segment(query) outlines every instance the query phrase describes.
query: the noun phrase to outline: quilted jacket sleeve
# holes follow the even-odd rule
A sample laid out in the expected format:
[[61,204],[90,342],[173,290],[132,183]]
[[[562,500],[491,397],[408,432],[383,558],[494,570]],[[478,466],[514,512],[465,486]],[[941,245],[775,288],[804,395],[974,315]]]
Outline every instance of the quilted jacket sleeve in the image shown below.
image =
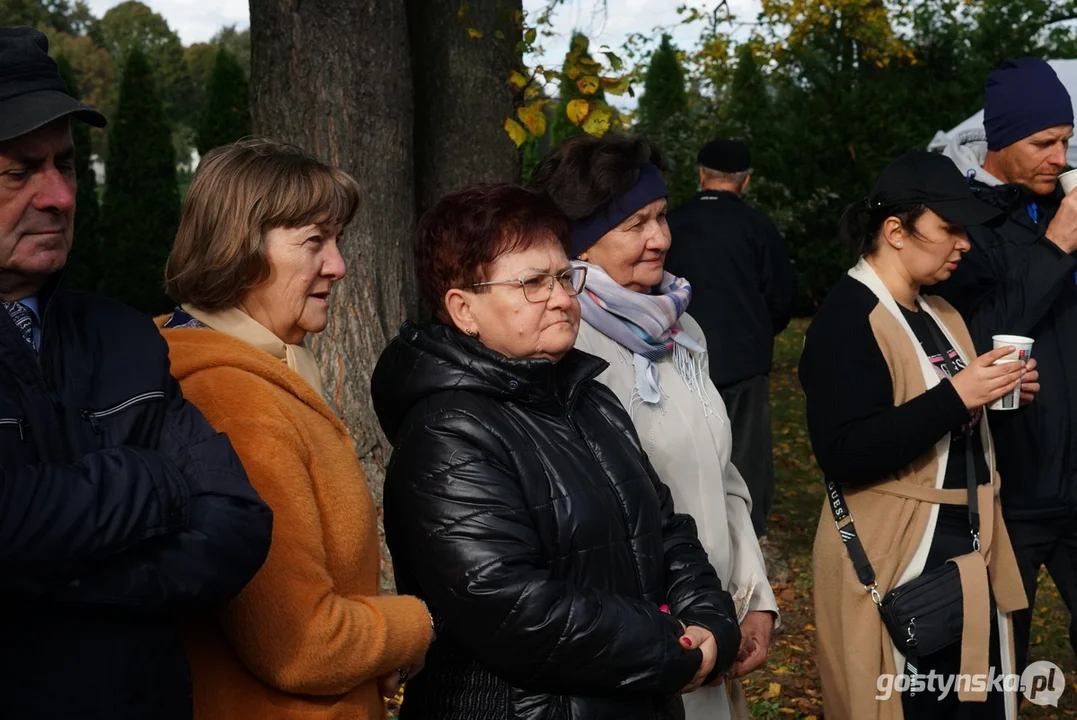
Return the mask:
[[166,376],[166,411],[159,443],[153,454],[174,479],[185,485],[189,495],[187,524],[171,533],[153,537],[103,563],[54,595],[57,601],[119,605],[154,611],[183,607],[216,605],[235,596],[255,574],[268,554],[272,528],[272,512],[251,487],[243,467],[227,436],[216,432],[198,409],[185,399],[176,380]]
[[[458,411],[443,411],[418,423],[397,443],[386,478],[385,495],[386,537],[398,568],[412,578],[452,638],[500,676],[516,685],[542,691],[573,694],[624,693],[674,694],[690,681],[701,663],[701,652],[680,647],[681,624],[651,603],[553,579],[540,552],[541,542],[516,474],[497,459],[497,440],[477,419]],[[667,557],[679,572],[692,573],[692,541],[681,539],[691,521],[670,514]],[[701,619],[712,617],[691,593],[691,581],[683,580],[685,605],[695,607]]]
[[123,445],[89,454],[73,465],[39,464],[0,471],[0,591],[34,597],[72,580],[90,564],[102,562],[151,538],[176,532],[187,524],[189,510],[187,485],[172,463],[154,450]]

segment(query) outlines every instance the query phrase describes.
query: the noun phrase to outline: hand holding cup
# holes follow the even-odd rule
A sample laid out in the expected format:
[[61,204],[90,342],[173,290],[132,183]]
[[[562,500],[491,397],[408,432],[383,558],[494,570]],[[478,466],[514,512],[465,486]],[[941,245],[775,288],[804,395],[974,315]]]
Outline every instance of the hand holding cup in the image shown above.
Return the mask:
[[1009,362],[996,365],[993,363],[1018,350],[1012,346],[1006,346],[989,351],[976,358],[964,369],[953,376],[951,382],[968,409],[974,411],[1013,391],[1026,373],[1025,364],[1018,362]]
[[1060,177],[1060,181],[1067,194],[1063,198],[1057,212],[1046,230],[1046,237],[1066,253],[1071,253],[1077,250],[1077,192],[1072,192],[1073,188],[1077,183],[1077,177],[1073,173],[1077,171],[1072,171]]

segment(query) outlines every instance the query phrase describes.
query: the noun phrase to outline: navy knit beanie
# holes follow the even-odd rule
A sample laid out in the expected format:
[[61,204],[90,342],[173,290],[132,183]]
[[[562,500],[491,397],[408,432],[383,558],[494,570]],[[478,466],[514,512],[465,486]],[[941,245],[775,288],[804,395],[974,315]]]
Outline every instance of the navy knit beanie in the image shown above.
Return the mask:
[[1047,128],[1074,124],[1074,113],[1070,96],[1052,68],[1044,61],[1036,58],[1008,59],[988,77],[985,90],[984,124],[989,150],[1000,150]]

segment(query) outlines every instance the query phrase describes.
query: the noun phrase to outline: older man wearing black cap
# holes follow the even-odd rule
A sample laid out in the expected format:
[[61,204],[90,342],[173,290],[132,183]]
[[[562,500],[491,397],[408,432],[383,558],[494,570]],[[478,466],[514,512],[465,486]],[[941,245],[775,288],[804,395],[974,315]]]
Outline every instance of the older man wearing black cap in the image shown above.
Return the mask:
[[69,123],[74,120],[102,127],[106,118],[71,98],[48,52],[47,37],[32,28],[0,28],[0,574],[4,599],[0,684],[4,718],[183,719],[191,716],[189,677],[176,614],[221,603],[239,591],[263,563],[270,542],[271,514],[251,488],[226,436],[216,434],[169,375],[167,347],[150,319],[116,302],[67,290],[59,279],[72,243],[76,183]]
[[[945,152],[964,173],[977,196],[1006,212],[1006,222],[997,228],[969,228],[971,249],[951,279],[935,288],[964,315],[979,353],[992,348],[992,335],[1006,334],[1032,337],[1045,390],[1030,407],[994,413],[991,421],[1002,482],[1002,505],[1031,608],[1034,604],[1039,569],[1046,564],[1071,612],[1070,641],[1077,648],[1077,626],[1071,618],[1077,602],[1077,281],[1077,192],[1064,197],[1056,179],[1066,165],[1067,148],[1073,134],[1074,114],[1071,98],[1047,62],[1032,58],[1005,61],[986,81],[984,129],[959,134]],[[1031,609],[1015,615],[1015,642],[1019,665],[1024,666],[1030,631]]]
[[694,199],[668,215],[672,244],[666,259],[666,270],[689,281],[693,292],[690,310],[707,337],[711,378],[725,400],[732,425],[733,440],[732,461],[747,481],[752,500],[752,520],[757,536],[765,536],[774,493],[774,483],[768,376],[772,365],[773,339],[789,322],[794,289],[792,267],[780,233],[769,219],[741,199],[749,183],[750,152],[746,144],[733,140],[714,140],[703,147],[698,154],[700,191]]

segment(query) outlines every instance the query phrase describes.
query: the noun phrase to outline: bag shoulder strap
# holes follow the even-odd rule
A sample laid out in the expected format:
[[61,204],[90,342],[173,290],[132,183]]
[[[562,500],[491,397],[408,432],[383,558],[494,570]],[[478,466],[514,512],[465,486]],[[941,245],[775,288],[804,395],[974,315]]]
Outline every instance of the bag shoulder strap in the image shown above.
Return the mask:
[[[881,597],[877,588],[875,573],[856,531],[852,516],[848,509],[841,486],[836,481],[828,480],[827,485],[829,503],[837,529],[853,564],[858,580],[871,595],[872,599],[877,605],[881,605]],[[979,522],[978,501],[972,445],[972,426],[970,422],[966,426],[965,439],[966,473],[969,519],[972,532],[974,549],[979,553]],[[926,315],[926,324],[939,351],[945,353],[949,345],[930,316]],[[921,313],[925,311],[918,298],[917,300]]]
[[[969,520],[975,551],[979,552],[979,519],[978,498],[972,438],[974,430],[971,421],[965,425],[965,469],[968,498],[968,510]],[[930,315],[924,315],[925,323],[939,351],[945,353],[950,344],[944,338],[940,330]],[[921,312],[927,312],[918,297],[916,301]]]
[[881,597],[877,589],[875,573],[856,531],[852,516],[848,510],[841,487],[836,481],[827,480],[827,488],[829,503],[837,529],[853,564],[858,580],[871,595],[873,600],[877,605],[881,605]]

